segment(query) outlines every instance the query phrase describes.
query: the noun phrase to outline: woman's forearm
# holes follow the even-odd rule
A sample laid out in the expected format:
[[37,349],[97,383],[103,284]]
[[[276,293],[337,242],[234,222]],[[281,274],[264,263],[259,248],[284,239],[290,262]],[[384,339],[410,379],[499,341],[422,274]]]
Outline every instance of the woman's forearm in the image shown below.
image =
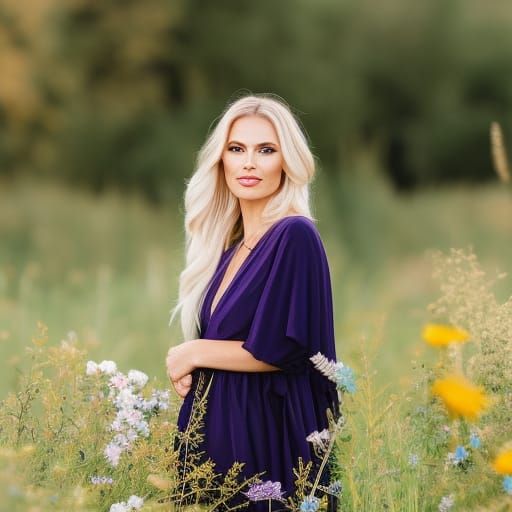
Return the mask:
[[242,347],[243,341],[235,340],[221,340],[197,339],[194,343],[193,358],[194,356],[194,366],[234,371],[254,372],[273,371],[280,371],[280,368],[268,364],[255,358],[250,352]]

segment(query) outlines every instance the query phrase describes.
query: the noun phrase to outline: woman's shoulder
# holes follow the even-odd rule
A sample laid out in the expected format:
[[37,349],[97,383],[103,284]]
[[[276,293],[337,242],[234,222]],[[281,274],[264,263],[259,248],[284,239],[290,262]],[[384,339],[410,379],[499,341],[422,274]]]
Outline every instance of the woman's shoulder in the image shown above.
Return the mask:
[[292,215],[282,219],[279,232],[281,236],[279,238],[288,245],[295,246],[299,248],[320,248],[323,246],[321,238],[315,222],[308,217],[301,215]]
[[283,232],[285,232],[291,237],[319,237],[319,233],[315,222],[308,217],[301,215],[290,215],[282,219],[282,226]]

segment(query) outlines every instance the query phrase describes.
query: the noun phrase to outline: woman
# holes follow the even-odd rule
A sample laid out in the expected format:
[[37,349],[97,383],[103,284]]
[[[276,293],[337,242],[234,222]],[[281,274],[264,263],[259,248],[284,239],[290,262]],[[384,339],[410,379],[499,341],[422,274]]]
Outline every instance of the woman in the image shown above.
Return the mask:
[[[242,475],[248,478],[262,472],[261,480],[280,481],[284,499],[293,496],[298,460],[319,462],[307,437],[310,433],[328,428],[327,408],[337,418],[339,403],[335,384],[315,369],[309,358],[319,352],[331,360],[336,359],[330,277],[325,251],[310,211],[309,186],[315,172],[314,158],[296,119],[284,102],[270,95],[249,95],[229,105],[198,155],[196,170],[188,183],[185,198],[186,266],[180,276],[179,301],[171,317],[180,309],[185,342],[168,350],[167,372],[177,392],[184,400],[178,417],[178,429],[183,433],[190,421],[194,400],[208,393],[201,450],[215,462],[215,471],[225,473],[236,461],[244,463]],[[252,502],[245,510],[268,511],[268,501]],[[283,504],[273,500],[271,510],[284,510]],[[321,482],[328,483],[330,469],[327,464]],[[331,496],[328,510],[336,510],[336,500]]]

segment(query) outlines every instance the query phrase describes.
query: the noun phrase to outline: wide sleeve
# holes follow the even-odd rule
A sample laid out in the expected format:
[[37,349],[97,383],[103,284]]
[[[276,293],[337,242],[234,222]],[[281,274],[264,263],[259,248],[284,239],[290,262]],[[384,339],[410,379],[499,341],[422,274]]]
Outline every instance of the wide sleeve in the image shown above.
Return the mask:
[[302,220],[288,224],[279,238],[270,266],[269,274],[262,291],[248,335],[242,346],[257,359],[277,367],[286,373],[303,373],[310,364],[309,357],[319,351],[328,357],[335,358],[332,298],[329,269],[323,245],[315,226]]

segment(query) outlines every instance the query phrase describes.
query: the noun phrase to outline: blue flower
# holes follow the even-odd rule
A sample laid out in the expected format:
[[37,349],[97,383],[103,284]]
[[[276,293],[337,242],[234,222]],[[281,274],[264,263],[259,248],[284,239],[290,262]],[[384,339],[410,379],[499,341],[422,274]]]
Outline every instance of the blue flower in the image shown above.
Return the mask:
[[466,449],[462,446],[460,445],[456,447],[454,454],[454,464],[456,464],[462,462],[468,457],[468,453]]
[[300,511],[303,512],[316,512],[318,509],[320,504],[320,500],[317,498],[313,496],[307,496],[303,501],[300,506]]
[[475,449],[476,449],[480,448],[481,444],[481,443],[480,439],[476,433],[472,433],[470,437],[470,441],[469,442],[471,447]]
[[350,367],[346,366],[341,363],[337,363],[334,372],[334,376],[337,388],[342,389],[350,393],[354,393],[356,390],[355,380],[353,371]]
[[327,492],[333,495],[338,496],[341,494],[343,488],[340,480],[336,480],[329,484],[329,485],[327,489]]
[[512,495],[512,476],[505,476],[503,480],[503,488],[507,494]]

